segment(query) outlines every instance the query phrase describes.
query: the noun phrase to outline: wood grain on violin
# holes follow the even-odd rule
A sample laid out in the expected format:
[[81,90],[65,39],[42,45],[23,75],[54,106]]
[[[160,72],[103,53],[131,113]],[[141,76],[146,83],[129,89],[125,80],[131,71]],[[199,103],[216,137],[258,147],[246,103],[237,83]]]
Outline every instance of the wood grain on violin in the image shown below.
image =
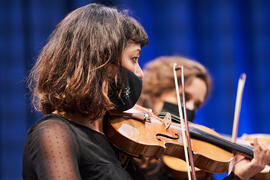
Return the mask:
[[[136,114],[150,113],[144,108],[137,106],[127,112],[125,112],[123,116],[112,116],[107,122],[107,127],[105,132],[112,143],[114,145],[119,149],[131,155],[136,156],[161,157],[161,155],[168,155],[184,159],[184,153],[179,124],[174,123],[172,122],[167,130],[162,119],[152,114],[151,115],[148,121],[142,121],[142,119],[135,119],[128,116],[129,112],[133,116]],[[194,162],[196,167],[212,173],[222,173],[227,171],[229,163],[233,156],[232,151],[241,152],[251,158],[253,155],[253,150],[236,144],[223,139],[214,131],[206,127],[194,124],[190,124],[192,151],[194,155]],[[191,136],[199,136],[195,138]],[[144,117],[143,115],[137,117]]]
[[[165,169],[166,173],[167,173],[172,177],[175,179],[187,180],[188,178],[187,174],[186,163],[185,161],[178,158],[166,155],[162,156],[162,158]],[[207,180],[212,174],[195,167],[195,171],[197,180]]]

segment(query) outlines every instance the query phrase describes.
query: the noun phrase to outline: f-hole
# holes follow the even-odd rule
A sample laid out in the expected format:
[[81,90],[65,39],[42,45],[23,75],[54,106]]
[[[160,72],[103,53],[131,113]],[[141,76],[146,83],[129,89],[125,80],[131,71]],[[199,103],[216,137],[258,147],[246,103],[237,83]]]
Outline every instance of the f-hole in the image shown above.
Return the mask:
[[161,137],[162,137],[170,139],[175,140],[179,139],[179,135],[177,134],[175,134],[176,137],[171,136],[159,133],[158,134],[157,132],[156,137],[159,141],[161,141]]

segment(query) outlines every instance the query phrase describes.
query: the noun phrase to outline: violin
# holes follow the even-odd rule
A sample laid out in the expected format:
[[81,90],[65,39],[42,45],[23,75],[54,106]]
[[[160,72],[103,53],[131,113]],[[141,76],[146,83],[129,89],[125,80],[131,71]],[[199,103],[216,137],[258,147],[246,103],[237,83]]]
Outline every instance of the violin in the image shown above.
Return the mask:
[[[179,124],[172,122],[169,123],[165,120],[153,114],[147,109],[137,105],[130,110],[123,112],[110,112],[110,119],[106,121],[107,125],[105,131],[106,134],[111,143],[120,150],[130,155],[137,157],[143,156],[160,158],[163,155],[170,155],[185,160],[182,140],[180,131],[181,131]],[[195,166],[208,172],[213,173],[223,173],[227,171],[230,162],[233,158],[233,152],[237,152],[242,154],[251,159],[253,156],[253,151],[252,147],[242,146],[224,139],[217,133],[213,130],[200,125],[189,123],[189,127],[191,138],[191,144],[194,161]]]
[[[164,165],[165,170],[167,174],[175,179],[188,179],[186,166],[186,162],[185,161],[178,158],[171,156],[165,155],[163,156],[162,157],[162,161]],[[195,171],[197,180],[204,180],[209,179],[212,174],[195,167]]]
[[[188,178],[187,173],[186,162],[183,160],[176,157],[171,156],[167,155],[163,155],[161,159],[164,165],[164,168],[167,174],[175,179],[180,179],[187,180]],[[209,178],[213,175],[211,173],[204,171],[196,167],[195,166],[195,171],[196,177],[198,180],[202,180],[211,179]],[[162,117],[166,116],[165,115],[163,112],[159,115]]]
[[[185,164],[185,161],[175,157],[169,156],[162,156],[162,160],[165,166],[165,169],[168,174],[173,177],[177,179],[187,179],[187,172]],[[244,145],[251,143],[249,142],[254,142],[255,138],[257,138],[259,142],[263,142],[265,144],[270,145],[270,135],[266,134],[249,134],[251,135],[244,134],[243,136],[237,139],[237,142]],[[261,172],[255,175],[252,179],[259,180],[266,180],[270,179],[270,166],[267,165]],[[204,171],[198,168],[195,168],[197,179],[202,180],[209,178],[212,174]],[[231,137],[226,136],[225,138],[230,139]]]

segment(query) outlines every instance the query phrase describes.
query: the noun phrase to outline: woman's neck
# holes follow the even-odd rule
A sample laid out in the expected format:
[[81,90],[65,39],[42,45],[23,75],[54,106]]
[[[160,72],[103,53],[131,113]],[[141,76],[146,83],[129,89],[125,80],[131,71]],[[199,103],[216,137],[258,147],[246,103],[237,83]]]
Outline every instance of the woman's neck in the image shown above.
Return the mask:
[[81,114],[71,114],[63,112],[55,111],[53,113],[61,116],[68,120],[76,123],[87,127],[92,129],[100,133],[104,134],[103,129],[103,118],[101,118],[94,120],[90,120],[88,117],[80,115]]
[[103,120],[101,117],[100,119],[96,119],[98,120],[88,122],[88,127],[100,133],[104,134],[103,127]]

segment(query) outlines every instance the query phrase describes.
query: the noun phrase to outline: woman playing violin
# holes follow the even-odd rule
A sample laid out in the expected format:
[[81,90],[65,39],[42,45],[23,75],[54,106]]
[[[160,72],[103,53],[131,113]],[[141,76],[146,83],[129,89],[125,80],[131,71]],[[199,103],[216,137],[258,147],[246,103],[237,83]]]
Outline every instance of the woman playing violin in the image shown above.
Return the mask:
[[23,158],[23,179],[131,179],[130,175],[123,170],[113,148],[104,134],[103,127],[103,122],[106,118],[106,112],[114,109],[125,110],[134,106],[140,95],[143,73],[138,63],[141,48],[148,43],[148,37],[143,27],[133,18],[115,9],[96,4],[90,4],[75,10],[66,16],[57,26],[38,58],[29,78],[29,85],[33,91],[34,104],[44,115],[28,132],[25,144]]
[[104,133],[104,123],[107,117],[107,112],[111,110],[125,110],[133,107],[140,95],[141,89],[141,81],[143,74],[138,64],[141,48],[148,43],[148,38],[142,26],[133,18],[115,9],[96,4],[91,4],[75,10],[65,17],[57,26],[38,58],[29,78],[29,85],[33,91],[33,101],[36,106],[44,115],[28,132],[25,143],[23,158],[23,179],[131,179],[130,174],[123,170],[115,152]]
[[[174,63],[184,66],[185,92],[186,99],[187,117],[189,121],[193,121],[197,110],[202,106],[211,93],[212,84],[211,77],[204,66],[197,62],[183,57],[173,56],[166,56],[157,58],[146,65],[144,71],[143,90],[140,98],[139,103],[145,107],[150,108],[156,113],[165,112],[169,112],[178,116],[177,98],[176,97],[174,79],[172,69]],[[255,140],[254,159],[250,160],[243,159],[236,164],[233,173],[224,179],[246,179],[253,176],[264,168],[264,166],[270,162],[270,149],[264,145],[256,141]],[[142,167],[142,171],[146,174],[146,177],[151,178],[164,179],[169,178],[164,176],[165,172],[162,173],[160,161],[152,159],[148,160],[145,159],[141,160],[137,160],[137,164]],[[180,79],[180,73],[178,73],[178,79]]]

